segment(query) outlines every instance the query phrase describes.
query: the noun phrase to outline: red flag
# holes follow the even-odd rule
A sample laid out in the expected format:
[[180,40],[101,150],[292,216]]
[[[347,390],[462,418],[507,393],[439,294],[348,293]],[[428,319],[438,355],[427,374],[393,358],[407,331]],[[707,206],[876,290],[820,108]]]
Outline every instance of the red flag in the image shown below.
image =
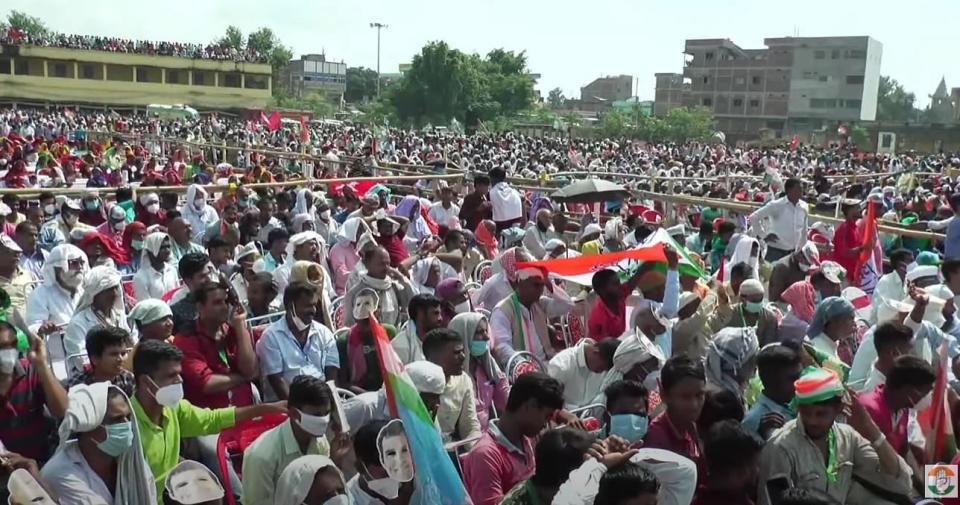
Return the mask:
[[281,117],[278,112],[274,112],[268,117],[262,110],[260,116],[261,121],[267,125],[269,131],[275,131],[279,129],[281,125]]
[[301,133],[300,138],[301,142],[305,144],[310,142],[310,132],[306,123],[306,117],[301,115],[300,119]]
[[790,150],[795,150],[799,147],[800,141],[798,137],[799,136],[795,134],[792,138],[789,145]]
[[866,214],[863,219],[864,231],[863,240],[861,245],[863,246],[858,256],[856,266],[853,272],[847,272],[851,277],[851,285],[856,286],[863,286],[861,280],[870,280],[863,278],[864,268],[870,268],[873,263],[874,248],[873,246],[876,239],[877,228],[876,223],[876,205],[868,201]]

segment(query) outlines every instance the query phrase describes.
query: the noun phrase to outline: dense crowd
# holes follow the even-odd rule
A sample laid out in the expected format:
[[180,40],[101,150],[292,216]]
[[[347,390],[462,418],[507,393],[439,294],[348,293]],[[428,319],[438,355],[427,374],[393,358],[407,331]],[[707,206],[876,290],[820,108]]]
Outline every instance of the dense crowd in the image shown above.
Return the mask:
[[[951,155],[873,156],[851,148],[652,145],[614,139],[578,140],[405,131],[326,124],[270,125],[213,115],[185,121],[75,111],[3,110],[0,117],[0,175],[7,188],[39,188],[37,197],[2,194],[0,243],[0,439],[14,503],[45,492],[65,504],[231,503],[293,505],[440,504],[434,465],[420,464],[425,439],[397,416],[396,404],[413,398],[451,459],[468,501],[477,505],[748,505],[911,504],[931,491],[924,465],[954,462],[960,331],[954,301],[960,287],[960,198]],[[751,213],[688,205],[672,207],[638,196],[591,205],[562,203],[547,192],[519,189],[512,176],[560,185],[577,184],[579,171],[610,172],[629,188],[758,203]],[[408,184],[325,184],[332,176],[389,176],[391,163],[424,165],[424,180]],[[943,239],[880,234],[877,222],[946,232]],[[392,362],[402,365],[407,390],[386,379]],[[236,147],[232,151],[193,149],[169,139]],[[315,155],[305,159],[258,154],[257,148]],[[296,181],[296,185],[253,190],[249,182]],[[814,210],[842,216],[836,227],[817,220]],[[52,188],[85,185],[78,199]],[[463,178],[431,179],[455,168],[467,172]],[[868,174],[855,183],[830,176]],[[215,181],[228,189],[213,193],[203,187]],[[675,186],[669,177],[697,177]]]
[[236,48],[217,44],[195,44],[179,42],[137,40],[89,35],[67,34],[52,32],[37,36],[11,28],[0,35],[0,45],[24,45],[101,51],[159,56],[169,56],[194,59],[225,60],[253,63],[268,63],[267,55],[259,54],[247,48],[240,50]]

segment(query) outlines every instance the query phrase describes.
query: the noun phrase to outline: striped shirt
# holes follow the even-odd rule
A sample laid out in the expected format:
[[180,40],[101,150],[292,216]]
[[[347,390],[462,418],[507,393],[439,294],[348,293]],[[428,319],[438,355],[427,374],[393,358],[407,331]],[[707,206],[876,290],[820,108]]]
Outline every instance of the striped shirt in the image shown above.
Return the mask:
[[11,389],[0,398],[0,439],[7,450],[36,460],[41,464],[49,458],[52,448],[56,447],[55,434],[56,425],[54,419],[45,414],[45,396],[35,369],[27,359],[22,359],[14,369]]

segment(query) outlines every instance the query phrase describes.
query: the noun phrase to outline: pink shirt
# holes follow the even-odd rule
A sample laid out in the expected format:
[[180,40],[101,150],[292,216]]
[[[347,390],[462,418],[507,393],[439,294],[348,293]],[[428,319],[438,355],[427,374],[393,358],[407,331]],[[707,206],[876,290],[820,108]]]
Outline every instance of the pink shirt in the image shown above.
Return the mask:
[[877,425],[881,432],[885,434],[888,442],[897,454],[902,454],[907,444],[907,427],[909,415],[907,409],[903,409],[896,421],[896,426],[894,426],[894,413],[888,405],[883,395],[884,385],[880,384],[873,392],[859,395],[858,400]]
[[333,279],[334,287],[337,295],[343,295],[346,290],[347,281],[350,274],[354,269],[360,259],[353,246],[348,243],[336,243],[330,250],[328,254],[328,258]]
[[489,429],[485,432],[477,443],[461,460],[465,485],[474,505],[498,505],[506,493],[519,483],[530,478],[535,470],[535,455],[532,440],[525,437],[522,448],[516,447],[503,436],[498,427],[498,423],[494,421],[489,424]]
[[491,405],[495,407],[498,413],[505,410],[510,388],[505,377],[495,381],[490,380],[482,367],[477,367],[473,380],[475,391],[476,410],[482,431],[486,431],[490,417]]

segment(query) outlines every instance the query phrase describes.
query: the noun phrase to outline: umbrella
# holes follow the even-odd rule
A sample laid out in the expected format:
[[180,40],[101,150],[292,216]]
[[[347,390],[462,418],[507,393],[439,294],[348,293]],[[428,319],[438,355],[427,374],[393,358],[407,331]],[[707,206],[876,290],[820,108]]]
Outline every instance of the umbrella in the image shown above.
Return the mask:
[[588,203],[617,200],[621,200],[629,197],[630,193],[621,185],[602,179],[590,178],[577,181],[567,185],[551,194],[551,197],[559,202],[580,203]]

